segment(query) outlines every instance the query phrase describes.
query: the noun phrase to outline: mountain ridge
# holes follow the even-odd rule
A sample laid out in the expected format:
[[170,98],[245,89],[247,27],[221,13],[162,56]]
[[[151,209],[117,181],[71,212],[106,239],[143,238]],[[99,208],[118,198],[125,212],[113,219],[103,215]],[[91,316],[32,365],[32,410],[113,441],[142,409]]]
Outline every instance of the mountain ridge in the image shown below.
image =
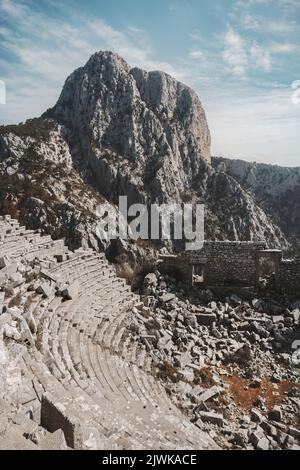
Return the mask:
[[[212,158],[210,149],[211,139],[205,113],[198,95],[190,88],[162,72],[147,72],[129,66],[120,56],[106,51],[94,54],[85,65],[74,71],[67,79],[56,105],[37,118],[18,126],[1,126],[0,131],[0,169],[1,177],[0,197],[1,213],[11,210],[20,215],[28,225],[43,229],[54,236],[66,226],[65,239],[75,245],[81,242],[98,250],[110,250],[116,256],[128,248],[118,242],[114,250],[97,236],[95,208],[104,200],[113,205],[117,203],[119,195],[127,195],[129,204],[138,202],[147,204],[183,202],[204,203],[206,207],[206,238],[224,240],[263,240],[271,247],[290,249],[291,244],[297,246],[297,204],[295,203],[295,229],[291,238],[288,232],[288,221],[279,224],[278,219],[283,213],[269,210],[271,202],[264,204],[234,168],[220,168],[227,162]],[[182,245],[174,243],[169,249],[182,249]],[[46,190],[48,204],[43,204]]]

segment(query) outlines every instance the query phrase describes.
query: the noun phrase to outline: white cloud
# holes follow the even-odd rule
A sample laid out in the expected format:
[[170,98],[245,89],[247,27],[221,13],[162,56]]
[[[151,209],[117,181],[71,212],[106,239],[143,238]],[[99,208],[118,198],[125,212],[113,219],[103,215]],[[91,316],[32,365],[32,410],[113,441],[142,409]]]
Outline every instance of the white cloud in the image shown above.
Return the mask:
[[131,26],[127,28],[128,30],[129,31],[133,33],[141,33],[141,34],[145,33],[145,30],[143,29],[132,26]]
[[243,19],[242,24],[245,29],[247,29],[257,31],[260,29],[261,25],[260,21],[257,18],[257,17],[247,14]]
[[292,104],[291,98],[292,92],[291,88],[286,87],[281,89],[268,89],[264,91],[254,90],[237,93],[234,99],[230,90],[218,90],[206,97],[205,104],[212,134],[213,150],[213,155],[222,155],[227,157],[242,158],[274,164],[290,166],[300,166],[299,154],[300,142],[300,135],[298,131],[298,124],[300,116],[300,105],[296,106]]
[[242,24],[245,29],[254,31],[258,32],[259,31],[270,33],[287,33],[291,32],[295,30],[297,26],[294,21],[278,20],[272,20],[268,18],[256,15],[247,14],[242,20]]
[[274,8],[274,7],[278,7],[282,8],[286,11],[284,12],[292,13],[296,10],[300,8],[300,4],[299,0],[235,0],[234,4],[234,8],[235,10],[244,9],[255,7],[262,5],[268,5],[268,4]]
[[272,62],[270,52],[264,48],[255,43],[251,46],[250,50],[250,54],[252,61],[254,67],[268,72],[271,70],[272,66]]
[[274,53],[275,54],[287,54],[298,53],[300,52],[300,48],[298,45],[290,43],[273,43],[270,47],[270,51]]
[[263,4],[267,4],[272,2],[274,0],[236,0],[236,2],[235,2],[237,6],[253,6]]
[[233,74],[240,78],[244,78],[245,77],[248,65],[248,60],[246,51],[245,47],[245,43],[240,34],[236,32],[230,27],[224,35],[225,48],[223,54],[223,58],[224,60],[230,68]]
[[223,54],[223,58],[233,75],[244,80],[249,70],[254,69],[259,69],[268,72],[272,69],[272,60],[270,52],[268,48],[258,45],[256,42],[247,40],[231,27],[227,31],[224,35],[224,40],[225,46]]
[[204,55],[202,51],[200,50],[194,50],[189,52],[189,57],[192,59],[199,59],[203,58]]
[[163,70],[179,79],[184,79],[185,71],[175,67],[167,62],[161,62],[152,58],[152,51],[146,36],[141,29],[131,26],[123,30],[117,30],[112,27],[101,18],[77,17],[73,14],[68,15],[65,10],[65,16],[72,17],[72,24],[52,18],[29,8],[29,6],[22,3],[17,3],[11,0],[0,0],[0,15],[6,21],[7,27],[0,29],[1,47],[10,55],[10,60],[2,64],[0,78],[7,82],[7,104],[1,111],[3,122],[17,122],[42,113],[46,108],[54,105],[66,78],[74,69],[84,64],[95,51],[108,49],[118,53],[122,56],[133,66],[137,66],[150,70],[156,69]]
[[284,8],[285,10],[291,13],[295,12],[298,9],[300,9],[300,4],[299,0],[277,0],[280,7]]

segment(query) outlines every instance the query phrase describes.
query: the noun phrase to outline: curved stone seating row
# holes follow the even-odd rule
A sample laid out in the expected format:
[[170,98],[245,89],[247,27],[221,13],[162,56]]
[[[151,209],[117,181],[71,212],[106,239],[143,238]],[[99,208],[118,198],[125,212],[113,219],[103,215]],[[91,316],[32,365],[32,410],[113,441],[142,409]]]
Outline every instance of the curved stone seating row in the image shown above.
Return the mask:
[[[102,371],[102,387],[103,389],[103,375],[106,382],[109,394],[114,393],[118,393],[120,396],[120,391],[119,386],[127,383],[123,376],[116,378],[118,374],[111,375],[111,371],[118,371],[119,367],[112,363],[111,356],[105,357],[102,355],[100,363]],[[76,348],[76,352],[80,356],[73,362],[82,364],[86,371],[86,375],[90,378],[95,378],[96,375],[92,367],[88,362],[88,358],[87,351],[84,350],[85,346],[84,335],[75,328],[72,329],[75,336],[71,337],[71,344],[79,344],[81,348]],[[131,394],[127,392],[123,398],[128,399],[145,399],[145,391],[142,386],[137,384],[137,379],[135,379],[134,388],[138,390],[138,394]],[[99,379],[99,371],[100,367],[98,361],[98,367],[94,365],[94,367]],[[52,336],[56,336],[58,332],[57,329],[53,332],[52,330]],[[93,354],[90,346],[89,350],[89,354]],[[134,383],[134,378],[130,380]],[[124,369],[126,375],[126,366]],[[61,364],[59,368],[62,368]],[[80,349],[80,352],[77,350]],[[119,395],[118,399],[120,399]],[[74,351],[73,356],[74,358]]]
[[[151,358],[146,350],[139,347],[131,338],[128,327],[133,315],[132,307],[140,301],[122,279],[118,278],[113,267],[109,265],[104,256],[91,251],[68,252],[61,242],[56,244],[38,235],[33,237],[32,249],[28,250],[28,244],[23,237],[16,221],[0,220],[0,233],[5,233],[12,222],[12,232],[20,232],[21,245],[16,250],[17,257],[29,259],[34,251],[44,262],[48,269],[42,274],[49,285],[55,284],[55,289],[50,289],[46,296],[36,292],[33,296],[30,309],[36,328],[34,345],[24,353],[22,361],[22,385],[30,399],[30,407],[35,416],[40,413],[40,424],[51,433],[62,428],[68,447],[81,449],[179,449],[215,448],[215,444],[209,437],[188,421],[170,401],[163,387],[151,374]],[[62,295],[64,285],[76,285],[77,289],[69,298]],[[11,249],[18,241],[8,236],[7,243]],[[5,236],[1,246],[5,247]],[[64,252],[64,257],[56,257]]]
[[5,255],[11,257],[14,261],[25,257],[28,260],[32,259],[37,256],[41,258],[45,256],[51,256],[65,253],[66,249],[63,240],[54,240],[48,235],[42,236],[39,230],[27,230],[24,226],[20,226],[17,221],[7,216],[4,217],[0,217],[0,256]]
[[[58,332],[56,326],[56,328],[54,332],[52,330],[52,337],[56,337]],[[77,360],[75,358],[74,362],[76,363],[80,363],[81,362],[81,358],[79,356]],[[77,341],[76,341],[73,339],[72,338],[71,344],[77,344]],[[90,370],[88,367],[88,371],[89,375],[91,375]],[[60,369],[62,369],[63,368],[60,361]],[[89,284],[89,294],[90,292],[91,287]],[[59,316],[62,317],[64,316],[66,319],[66,315],[61,315]],[[78,323],[78,321],[76,321],[75,324],[76,326]],[[71,311],[69,307],[69,309],[72,313],[73,309],[71,309]],[[84,328],[82,328],[80,329],[84,331]],[[64,326],[67,323],[63,323]],[[75,350],[78,352],[76,348]],[[83,343],[81,342],[80,342],[81,344]],[[70,308],[70,303],[69,306]],[[57,353],[56,356],[57,358]],[[120,316],[119,317],[120,319]],[[98,321],[99,323],[99,320]],[[57,326],[57,323],[56,324]]]

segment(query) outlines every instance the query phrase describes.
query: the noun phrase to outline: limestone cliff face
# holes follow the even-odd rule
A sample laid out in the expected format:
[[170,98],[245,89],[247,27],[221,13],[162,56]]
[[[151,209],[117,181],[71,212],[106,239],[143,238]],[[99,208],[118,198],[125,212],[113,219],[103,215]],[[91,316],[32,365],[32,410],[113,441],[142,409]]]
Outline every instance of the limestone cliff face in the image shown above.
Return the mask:
[[117,55],[110,52],[100,52],[93,55],[84,67],[78,69],[68,78],[56,106],[45,114],[64,124],[71,132],[73,141],[77,136],[80,148],[97,176],[100,190],[106,194],[119,193],[120,188],[133,199],[166,201],[171,200],[180,200],[180,193],[190,188],[199,170],[201,159],[210,162],[210,135],[204,111],[197,95],[191,89],[162,72],[146,72],[136,68],[131,69],[127,63]]
[[222,167],[224,173],[237,181],[255,204],[263,210],[269,219],[280,228],[295,249],[299,252],[300,248],[300,167],[292,168],[243,161],[223,158],[212,158],[212,164],[215,169]]

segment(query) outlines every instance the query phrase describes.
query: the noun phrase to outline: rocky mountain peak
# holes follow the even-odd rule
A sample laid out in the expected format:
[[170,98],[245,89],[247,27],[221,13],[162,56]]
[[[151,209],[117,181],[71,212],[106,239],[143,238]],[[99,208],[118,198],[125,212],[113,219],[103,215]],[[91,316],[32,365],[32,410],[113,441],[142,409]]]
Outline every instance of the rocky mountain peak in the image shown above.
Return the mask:
[[[84,67],[78,69],[68,77],[57,104],[44,115],[53,118],[68,128],[72,137],[76,136],[81,151],[99,179],[111,180],[119,173],[121,165],[131,186],[136,188],[151,179],[152,188],[151,193],[155,200],[154,192],[162,200],[179,199],[181,193],[190,186],[193,178],[199,173],[202,161],[210,162],[210,134],[203,108],[197,94],[188,87],[163,72],[147,72],[136,68],[132,68],[119,56],[110,52],[98,52],[91,57]],[[107,165],[107,159],[114,161]]]

